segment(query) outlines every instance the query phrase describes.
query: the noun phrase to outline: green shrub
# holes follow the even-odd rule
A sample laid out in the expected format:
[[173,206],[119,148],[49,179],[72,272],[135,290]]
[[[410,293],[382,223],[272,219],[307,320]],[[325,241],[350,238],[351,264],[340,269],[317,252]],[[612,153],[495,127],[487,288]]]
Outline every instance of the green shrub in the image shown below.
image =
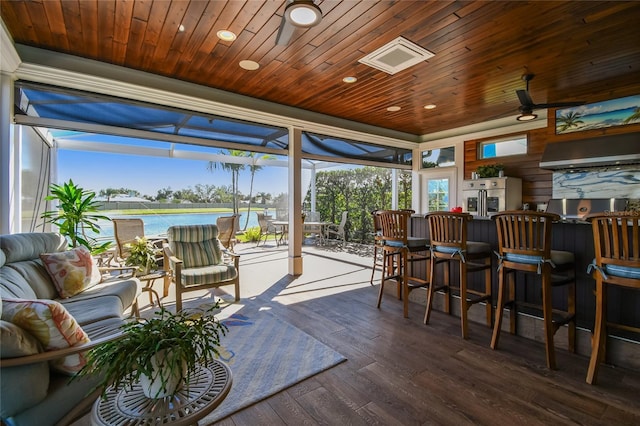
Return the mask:
[[253,228],[249,228],[245,231],[243,236],[239,236],[238,239],[244,242],[255,242],[259,241],[261,233],[260,227],[251,227]]

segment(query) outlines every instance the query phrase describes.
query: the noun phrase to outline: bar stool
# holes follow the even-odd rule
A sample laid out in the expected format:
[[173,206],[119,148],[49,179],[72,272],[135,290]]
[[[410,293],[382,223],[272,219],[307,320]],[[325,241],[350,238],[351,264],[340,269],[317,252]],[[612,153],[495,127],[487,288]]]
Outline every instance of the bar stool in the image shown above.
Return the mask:
[[[428,271],[429,254],[428,239],[413,237],[408,236],[408,224],[412,211],[383,210],[377,212],[382,232],[383,270],[377,305],[380,309],[385,281],[394,280],[399,284],[399,295],[403,301],[403,317],[408,318],[408,300],[410,291],[416,288],[429,286],[429,281],[427,277]],[[425,262],[425,278],[416,276],[414,265],[418,262]]]
[[[486,318],[487,326],[491,327],[492,323],[493,311],[491,299],[491,246],[486,242],[467,241],[467,224],[472,218],[471,214],[440,211],[426,214],[429,226],[431,254],[431,269],[430,274],[432,283],[429,289],[427,303],[424,319],[425,324],[429,322],[434,292],[442,290],[445,294],[445,311],[450,314],[450,305],[451,289],[458,290],[460,297],[460,310],[462,334],[463,339],[468,339],[468,311],[471,306],[480,302],[486,302]],[[479,290],[469,288],[467,277],[470,272],[484,271],[484,290]],[[453,262],[457,262],[459,267],[459,287],[453,287],[450,282],[450,267]],[[436,284],[435,268],[439,264],[444,264],[443,281],[441,285]]]
[[373,222],[373,230],[374,246],[372,272],[370,282],[372,286],[376,269],[379,266],[383,266],[381,255],[382,253],[382,246],[383,242],[382,235],[382,231],[380,223],[378,216],[378,210],[373,210],[371,214]]
[[[491,344],[491,349],[497,349],[505,305],[510,305],[510,333],[516,334],[517,305],[515,291],[515,272],[519,271],[529,274],[535,274],[541,277],[542,304],[546,349],[546,360],[548,368],[556,369],[554,345],[554,335],[562,325],[569,324],[568,336],[569,340],[568,345],[571,352],[575,352],[575,267],[574,254],[566,251],[551,250],[552,223],[561,219],[557,214],[526,211],[507,211],[491,216],[496,223],[499,249],[498,257],[499,289],[496,315]],[[552,302],[552,289],[559,286],[568,286],[567,311],[554,310]],[[541,306],[518,302],[520,305],[539,308]],[[506,301],[507,277],[509,294]],[[557,315],[553,318],[554,311]]]
[[593,271],[593,275],[596,282],[596,312],[592,348],[586,382],[590,384],[596,384],[599,364],[605,360],[607,336],[607,327],[615,327],[630,331],[640,332],[640,328],[607,322],[607,288],[611,285],[625,288],[640,289],[640,214],[636,213],[623,216],[616,216],[600,214],[587,216],[586,219],[591,222],[593,231],[595,254],[594,263],[589,266],[588,272]]

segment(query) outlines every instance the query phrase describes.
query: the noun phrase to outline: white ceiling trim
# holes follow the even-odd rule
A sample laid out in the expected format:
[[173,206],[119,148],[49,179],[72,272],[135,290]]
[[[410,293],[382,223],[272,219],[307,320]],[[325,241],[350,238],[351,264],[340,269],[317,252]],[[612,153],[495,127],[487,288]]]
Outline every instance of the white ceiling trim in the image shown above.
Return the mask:
[[0,72],[13,74],[16,71],[21,63],[21,59],[15,48],[13,40],[6,28],[0,16]]

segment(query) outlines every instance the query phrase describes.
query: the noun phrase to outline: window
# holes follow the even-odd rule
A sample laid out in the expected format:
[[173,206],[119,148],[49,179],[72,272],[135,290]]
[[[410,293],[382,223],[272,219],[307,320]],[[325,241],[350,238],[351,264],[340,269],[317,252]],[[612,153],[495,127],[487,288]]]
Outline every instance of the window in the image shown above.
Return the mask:
[[430,168],[455,166],[455,147],[449,147],[436,149],[424,151],[422,153],[422,169]]
[[490,140],[479,143],[478,148],[479,151],[478,155],[479,159],[485,159],[515,155],[523,154],[527,153],[527,135],[517,135],[506,138]]
[[441,179],[428,179],[427,190],[428,211],[440,211],[449,209],[449,178],[443,178]]

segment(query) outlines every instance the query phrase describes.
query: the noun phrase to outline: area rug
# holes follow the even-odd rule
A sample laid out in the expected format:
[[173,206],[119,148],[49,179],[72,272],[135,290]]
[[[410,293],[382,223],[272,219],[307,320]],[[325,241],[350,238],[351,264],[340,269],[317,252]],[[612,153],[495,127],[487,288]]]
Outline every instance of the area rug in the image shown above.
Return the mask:
[[233,382],[229,395],[213,412],[198,423],[202,425],[209,425],[233,413],[268,397],[299,382],[346,360],[346,358],[316,339],[290,324],[278,319],[269,311],[243,310],[221,320],[228,328],[227,335],[221,339],[222,348],[220,358],[229,365],[232,372]]

